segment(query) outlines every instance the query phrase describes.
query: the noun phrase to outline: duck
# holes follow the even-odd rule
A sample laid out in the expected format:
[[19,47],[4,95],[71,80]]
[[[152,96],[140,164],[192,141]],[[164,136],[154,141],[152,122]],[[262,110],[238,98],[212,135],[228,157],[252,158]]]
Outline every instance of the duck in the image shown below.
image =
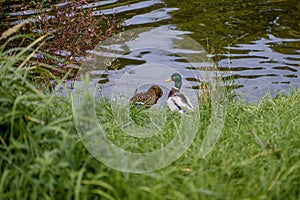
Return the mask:
[[177,111],[180,113],[184,113],[186,109],[187,110],[193,111],[194,109],[194,108],[191,102],[187,96],[181,92],[180,93],[180,89],[182,85],[182,76],[178,73],[173,73],[170,78],[164,81],[167,82],[174,81],[175,83],[175,84],[171,89],[168,95],[167,102],[167,104],[169,108],[172,112]]
[[134,95],[131,99],[131,103],[132,101],[136,106],[140,107],[140,106],[148,108],[153,106],[153,105],[157,103],[158,99],[163,95],[163,92],[161,88],[157,85],[152,85],[146,92],[142,92]]

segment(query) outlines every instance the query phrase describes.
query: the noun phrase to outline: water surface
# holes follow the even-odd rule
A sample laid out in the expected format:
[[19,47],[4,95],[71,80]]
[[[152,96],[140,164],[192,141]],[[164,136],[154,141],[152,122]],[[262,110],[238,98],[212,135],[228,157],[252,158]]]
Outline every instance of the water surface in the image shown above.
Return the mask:
[[[182,57],[178,52],[196,56],[191,43],[191,52],[186,52],[190,49],[178,46],[174,41],[178,41],[182,35],[189,36],[198,43],[206,50],[218,67],[218,72],[223,76],[223,80],[230,84],[231,88],[246,101],[255,102],[268,93],[275,97],[281,90],[288,91],[291,87],[298,88],[299,82],[300,56],[300,4],[297,0],[283,1],[222,1],[196,0],[192,1],[160,0],[136,1],[109,0],[86,4],[84,8],[93,8],[93,16],[98,17],[104,14],[108,15],[117,14],[118,19],[125,19],[124,24],[126,30],[133,30],[137,28],[154,27],[137,36],[139,42],[128,43],[124,52],[119,55],[119,60],[115,63],[118,67],[111,68],[107,71],[103,68],[91,71],[95,82],[100,83],[103,90],[109,93],[121,77],[125,74],[132,74],[141,66],[157,64],[162,66],[156,73],[161,74],[166,73],[165,69],[170,68],[181,73],[187,82],[184,88],[196,88],[203,82],[207,81],[204,77],[196,75],[207,70],[204,61],[191,62]],[[22,1],[14,1],[14,3],[3,2],[1,31],[23,19],[32,17],[35,13],[34,6]],[[146,83],[153,82],[163,82],[163,77],[154,77],[150,80],[145,80],[136,73],[133,79],[140,80]],[[61,7],[67,4],[62,1],[54,1]],[[126,93],[131,94],[134,89],[131,85]],[[152,33],[158,30],[159,34]]]

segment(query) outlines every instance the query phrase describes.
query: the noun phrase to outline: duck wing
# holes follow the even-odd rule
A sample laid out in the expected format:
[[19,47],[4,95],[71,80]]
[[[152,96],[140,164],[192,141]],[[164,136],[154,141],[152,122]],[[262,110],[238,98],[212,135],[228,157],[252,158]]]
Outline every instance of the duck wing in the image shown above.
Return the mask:
[[157,98],[151,94],[146,92],[141,93],[137,94],[130,100],[137,104],[143,105],[144,104],[149,105],[153,105],[157,102]]
[[[176,105],[179,110],[182,110],[182,108],[185,108],[189,110],[194,110],[194,108],[191,102],[187,96],[180,92],[176,92],[168,99],[169,103]],[[172,110],[171,107],[170,109]]]

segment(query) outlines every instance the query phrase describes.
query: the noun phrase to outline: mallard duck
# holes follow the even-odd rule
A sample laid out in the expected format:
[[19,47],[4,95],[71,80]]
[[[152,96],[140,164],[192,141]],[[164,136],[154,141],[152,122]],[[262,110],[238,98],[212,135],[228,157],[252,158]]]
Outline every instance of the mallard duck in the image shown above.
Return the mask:
[[168,82],[173,81],[175,82],[175,84],[170,91],[168,96],[167,103],[167,104],[171,111],[177,111],[181,113],[185,112],[184,111],[183,109],[192,110],[194,110],[194,108],[191,102],[188,97],[184,94],[180,92],[180,89],[182,85],[182,78],[180,74],[178,73],[173,73],[171,77],[164,82]]
[[135,105],[140,106],[146,107],[150,107],[157,103],[158,99],[163,95],[163,91],[162,90],[159,86],[155,85],[153,85],[145,92],[139,93],[134,95],[131,99],[131,103],[132,101]]

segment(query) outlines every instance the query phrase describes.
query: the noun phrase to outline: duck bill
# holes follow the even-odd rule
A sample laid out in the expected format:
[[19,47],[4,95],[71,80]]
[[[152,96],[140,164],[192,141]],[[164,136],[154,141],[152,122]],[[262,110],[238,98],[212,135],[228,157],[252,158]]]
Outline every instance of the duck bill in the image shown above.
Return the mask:
[[169,82],[173,80],[171,78],[167,78],[169,79],[165,80],[165,82]]

